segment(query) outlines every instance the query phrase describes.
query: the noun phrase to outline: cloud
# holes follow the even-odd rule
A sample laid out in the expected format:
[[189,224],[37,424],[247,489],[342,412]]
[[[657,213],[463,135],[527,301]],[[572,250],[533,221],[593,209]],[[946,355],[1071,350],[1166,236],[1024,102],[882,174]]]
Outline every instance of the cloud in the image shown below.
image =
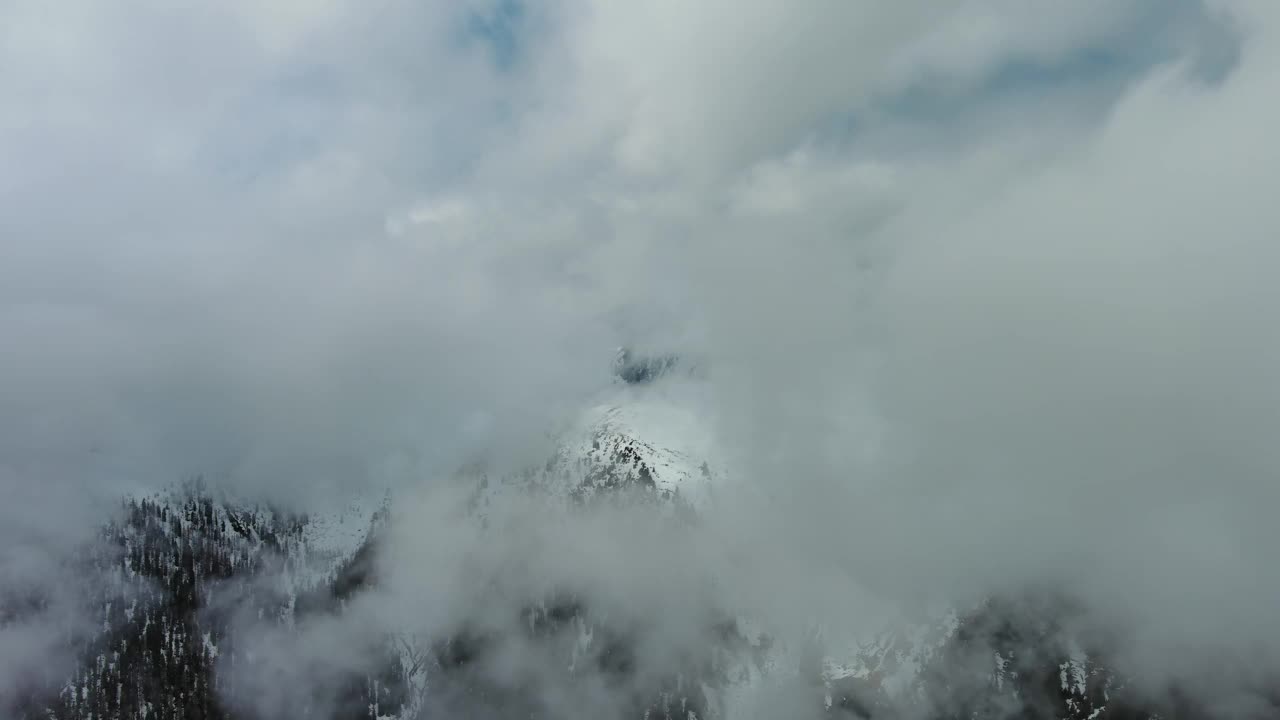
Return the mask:
[[[194,472],[231,476],[242,487],[315,472],[332,461],[347,482],[366,476],[383,456],[400,452],[448,465],[454,414],[501,411],[493,403],[534,392],[538,384],[497,371],[520,352],[543,384],[575,383],[560,356],[534,362],[541,330],[551,339],[577,323],[557,310],[556,288],[517,268],[493,268],[504,261],[489,242],[430,248],[401,244],[384,234],[386,218],[430,187],[456,181],[458,136],[483,141],[484,126],[496,126],[486,107],[503,85],[479,51],[459,49],[453,37],[466,12],[401,4],[375,15],[334,3],[270,12],[240,4],[202,13],[177,13],[138,2],[109,12],[78,5],[56,12],[25,4],[14,7],[6,90],[20,111],[9,118],[2,141],[10,162],[3,181],[13,192],[5,213],[4,334],[17,353],[4,377],[10,393],[30,397],[55,428],[42,432],[20,404],[6,420],[20,425],[5,456],[17,462],[42,445],[61,457],[99,447],[151,483]],[[288,464],[320,453],[329,457],[311,469]]]
[[[617,345],[685,346],[714,366],[711,423],[734,462],[742,492],[705,520],[709,551],[689,570],[718,567],[737,551],[757,559],[752,573],[723,572],[744,602],[784,626],[820,621],[853,634],[871,623],[856,610],[1049,579],[1065,582],[1139,634],[1135,662],[1180,674],[1194,670],[1251,640],[1274,662],[1265,603],[1280,587],[1269,566],[1277,346],[1267,328],[1276,308],[1273,128],[1280,110],[1268,87],[1280,60],[1276,12],[1267,2],[805,3],[384,3],[377,9],[340,1],[176,11],[140,1],[117,5],[10,3],[3,12],[0,208],[0,492],[49,480],[96,497],[202,472],[235,488],[292,501],[320,501],[356,487],[429,485],[461,461],[487,453],[514,467],[545,450],[542,430],[605,384]],[[628,578],[586,557],[606,593]]]

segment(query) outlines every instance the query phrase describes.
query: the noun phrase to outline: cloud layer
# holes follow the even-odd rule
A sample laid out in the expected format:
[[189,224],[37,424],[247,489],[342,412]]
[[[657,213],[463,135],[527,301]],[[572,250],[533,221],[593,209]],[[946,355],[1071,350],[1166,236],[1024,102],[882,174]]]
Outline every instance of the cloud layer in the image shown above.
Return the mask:
[[1280,578],[1268,556],[1280,541],[1268,512],[1277,505],[1280,341],[1274,331],[1278,172],[1280,14],[1270,2],[844,2],[676,2],[246,3],[180,11],[139,0],[108,6],[17,1],[0,9],[0,347],[0,494],[25,499],[0,511],[7,545],[42,548],[87,526],[78,511],[37,530],[15,518],[200,473],[271,499],[314,503],[361,487],[421,487],[481,453],[514,467],[542,453],[546,426],[571,414],[605,382],[618,344],[674,347],[709,358],[713,399],[707,413],[743,490],[709,517],[691,575],[740,551],[755,559],[754,572],[732,577],[736,595],[779,623],[863,626],[857,608],[970,595],[1032,582],[1065,583],[1135,634],[1134,663],[1157,674],[1198,672],[1227,658],[1274,669],[1280,646],[1271,616]]

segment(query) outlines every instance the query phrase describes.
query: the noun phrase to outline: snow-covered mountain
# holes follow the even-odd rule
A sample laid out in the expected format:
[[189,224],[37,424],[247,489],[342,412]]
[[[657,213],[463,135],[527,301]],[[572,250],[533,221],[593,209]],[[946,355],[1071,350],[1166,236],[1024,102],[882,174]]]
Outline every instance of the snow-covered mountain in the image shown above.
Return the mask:
[[[85,580],[83,606],[93,619],[89,629],[66,637],[80,661],[66,678],[34,683],[21,698],[0,698],[0,711],[13,718],[218,718],[270,716],[307,718],[541,717],[548,711],[528,688],[496,684],[485,666],[497,650],[485,633],[464,630],[417,645],[395,637],[366,637],[359,664],[342,671],[309,703],[274,706],[235,700],[267,692],[275,681],[260,638],[237,637],[235,628],[256,627],[284,638],[305,620],[343,612],[348,600],[378,583],[373,570],[383,528],[397,520],[392,497],[357,500],[338,512],[305,516],[231,501],[198,484],[159,496],[126,499],[117,518],[105,526],[96,544],[76,560]],[[944,611],[929,622],[889,629],[844,652],[830,649],[815,665],[781,650],[734,618],[716,618],[706,654],[659,677],[636,678],[634,631],[599,616],[577,597],[530,597],[523,611],[523,643],[545,648],[554,682],[572,683],[590,665],[590,676],[633,689],[628,711],[636,718],[728,717],[744,710],[740,700],[772,674],[805,676],[811,703],[794,707],[794,716],[949,718],[1157,718],[1108,666],[1105,646],[1066,631],[1067,606],[1052,596],[992,599],[973,609]],[[624,381],[560,434],[556,449],[545,463],[509,478],[475,474],[474,514],[483,517],[489,504],[507,492],[543,492],[573,503],[592,503],[624,491],[665,510],[696,514],[734,486],[699,413],[660,387],[678,362],[664,357],[622,374]]]
[[692,409],[654,397],[627,393],[586,409],[574,424],[559,434],[555,449],[546,462],[510,477],[495,478],[476,472],[476,501],[478,510],[515,487],[585,501],[611,491],[626,490],[651,494],[653,498],[693,509],[709,502],[717,486],[722,486],[725,476],[720,464],[715,464],[711,440]]
[[[301,618],[335,610],[364,580],[368,568],[361,555],[369,552],[386,517],[385,508],[356,509],[324,518],[310,518],[218,498],[199,483],[158,495],[124,499],[118,513],[77,557],[67,560],[76,570],[74,585],[59,592],[78,594],[81,610],[95,621],[65,638],[80,661],[64,679],[32,683],[19,698],[1,698],[0,711],[13,718],[210,718],[238,716],[226,700],[237,692],[236,682],[256,661],[243,638],[231,630],[245,617],[287,629]],[[353,677],[343,692],[362,707],[381,699],[370,695],[362,678]]]

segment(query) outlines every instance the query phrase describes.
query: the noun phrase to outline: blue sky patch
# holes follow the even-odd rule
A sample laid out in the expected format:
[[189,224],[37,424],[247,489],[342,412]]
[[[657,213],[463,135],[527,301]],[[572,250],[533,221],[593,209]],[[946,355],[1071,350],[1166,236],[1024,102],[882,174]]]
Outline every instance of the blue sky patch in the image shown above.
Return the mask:
[[469,13],[465,22],[465,36],[468,44],[478,42],[486,46],[495,65],[502,70],[509,70],[514,66],[520,56],[522,31],[527,16],[525,7],[521,0],[497,0],[488,10]]

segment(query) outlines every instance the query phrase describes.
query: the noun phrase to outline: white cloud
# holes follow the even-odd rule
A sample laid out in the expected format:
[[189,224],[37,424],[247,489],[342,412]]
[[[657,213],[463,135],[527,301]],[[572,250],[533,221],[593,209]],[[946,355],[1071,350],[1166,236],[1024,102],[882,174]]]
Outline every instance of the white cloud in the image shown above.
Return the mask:
[[[613,348],[625,341],[679,340],[714,359],[718,430],[769,504],[757,509],[749,492],[717,528],[761,557],[747,594],[780,613],[833,615],[864,593],[892,599],[1061,572],[1120,615],[1141,605],[1148,637],[1184,644],[1267,635],[1265,599],[1280,589],[1265,555],[1276,539],[1264,510],[1274,504],[1277,345],[1272,335],[1276,164],[1278,18],[1272,3],[1038,2],[565,2],[525,7],[517,63],[503,70],[463,37],[468,7],[443,3],[244,3],[181,11],[152,4],[10,4],[0,11],[0,158],[0,345],[0,492],[52,473],[84,488],[167,481],[196,470],[294,498],[346,483],[415,483],[484,448],[515,462],[537,449],[536,431],[604,380]],[[1219,83],[1198,67],[1238,32],[1239,52]],[[1193,533],[1176,568],[1160,555],[1172,522]],[[1186,590],[1182,572],[1212,580],[1222,597]],[[782,577],[798,590],[772,604],[762,598]],[[804,580],[829,588],[822,599],[801,597]],[[377,476],[393,456],[408,477]]]

